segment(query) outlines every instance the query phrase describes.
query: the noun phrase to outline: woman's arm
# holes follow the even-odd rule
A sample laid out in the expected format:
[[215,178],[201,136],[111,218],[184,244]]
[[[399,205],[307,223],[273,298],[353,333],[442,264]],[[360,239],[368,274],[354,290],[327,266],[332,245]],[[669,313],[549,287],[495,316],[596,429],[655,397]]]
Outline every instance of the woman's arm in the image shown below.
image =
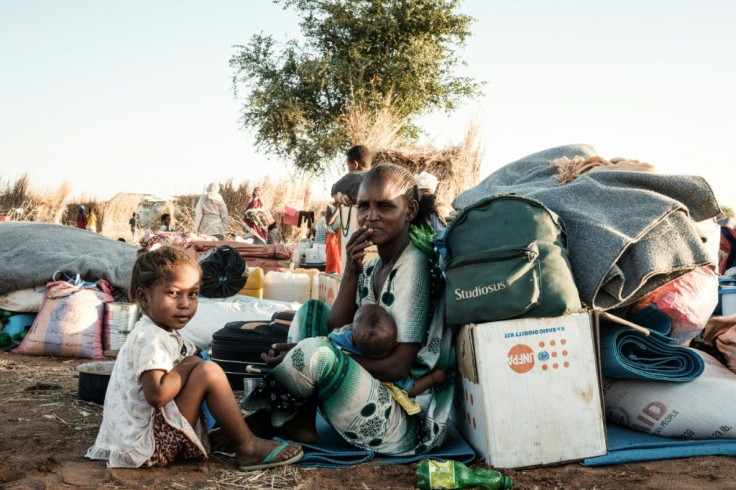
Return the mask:
[[193,368],[205,360],[195,356],[188,356],[181,361],[178,365],[168,372],[158,369],[145,371],[141,374],[141,382],[143,386],[143,391],[147,401],[153,408],[158,408],[163,406],[177,396],[186,382]]
[[358,285],[358,281],[363,265],[363,260],[365,256],[365,249],[371,245],[370,238],[372,230],[366,227],[362,227],[353,233],[346,245],[346,255],[347,257],[345,269],[336,298],[330,311],[328,319],[328,326],[329,330],[345,325],[352,322],[356,309],[355,299]]
[[355,361],[357,362],[372,375],[379,380],[391,382],[404,379],[409,375],[411,366],[422,344],[414,343],[399,343],[389,355],[382,359],[371,359],[360,356],[354,356]]

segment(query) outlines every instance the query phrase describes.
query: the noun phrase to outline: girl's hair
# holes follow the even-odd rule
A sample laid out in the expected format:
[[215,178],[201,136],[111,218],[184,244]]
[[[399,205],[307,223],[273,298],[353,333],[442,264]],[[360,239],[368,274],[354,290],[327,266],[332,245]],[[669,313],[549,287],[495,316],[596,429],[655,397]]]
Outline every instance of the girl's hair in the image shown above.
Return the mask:
[[436,212],[435,202],[431,195],[426,194],[420,199],[417,184],[412,174],[406,168],[390,163],[382,163],[373,167],[365,173],[363,183],[374,179],[385,180],[391,179],[397,186],[407,204],[413,201],[418,201],[418,212],[411,224],[417,226],[428,220],[431,213]]
[[151,286],[160,279],[164,279],[169,275],[177,268],[182,266],[189,265],[200,271],[200,266],[194,257],[181,248],[170,246],[163,246],[158,249],[141,253],[138,257],[133,268],[129,293],[132,304],[137,302],[136,291],[140,288],[144,289]]

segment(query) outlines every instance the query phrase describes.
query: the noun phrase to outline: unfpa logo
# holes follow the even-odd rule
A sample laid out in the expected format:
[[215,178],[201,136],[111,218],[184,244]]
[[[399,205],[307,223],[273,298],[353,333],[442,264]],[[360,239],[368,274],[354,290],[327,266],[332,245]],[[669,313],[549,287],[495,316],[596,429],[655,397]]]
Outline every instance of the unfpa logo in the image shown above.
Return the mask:
[[528,372],[534,367],[535,361],[535,357],[532,348],[524,344],[517,344],[510,349],[507,356],[508,358],[508,366],[514,371],[521,374]]

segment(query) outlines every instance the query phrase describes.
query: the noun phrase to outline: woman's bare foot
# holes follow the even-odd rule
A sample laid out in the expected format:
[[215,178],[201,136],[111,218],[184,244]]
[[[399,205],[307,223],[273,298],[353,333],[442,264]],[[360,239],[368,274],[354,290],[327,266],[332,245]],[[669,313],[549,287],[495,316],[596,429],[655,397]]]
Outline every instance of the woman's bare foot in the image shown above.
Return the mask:
[[292,419],[285,423],[284,428],[286,434],[289,439],[307,443],[314,443],[318,441],[316,426],[316,420],[317,402],[313,401],[301,407],[298,413]]
[[270,414],[265,410],[260,410],[245,417],[245,421],[252,433],[258,437],[266,439],[270,439],[279,435],[279,431],[271,425]]

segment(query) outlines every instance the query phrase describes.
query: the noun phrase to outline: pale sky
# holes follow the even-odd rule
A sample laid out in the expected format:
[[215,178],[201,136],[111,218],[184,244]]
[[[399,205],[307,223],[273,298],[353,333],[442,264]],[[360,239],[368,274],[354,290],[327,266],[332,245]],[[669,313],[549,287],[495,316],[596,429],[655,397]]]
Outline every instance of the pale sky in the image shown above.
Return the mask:
[[[267,174],[277,177],[288,172],[282,162],[254,151],[250,135],[238,127],[239,103],[232,94],[229,59],[236,51],[233,44],[246,44],[254,33],[264,32],[282,41],[299,36],[296,16],[265,0],[157,1],[65,0],[0,0],[0,177],[3,183],[27,171],[39,191],[53,189],[65,180],[72,184],[76,195],[106,200],[119,191],[168,195],[198,193],[211,181],[260,179]],[[452,114],[432,114],[418,120],[436,146],[459,141],[473,118],[480,121],[485,152],[481,178],[502,165],[539,150],[570,143],[589,143],[605,158],[623,156],[655,164],[661,173],[702,175],[709,181],[721,203],[736,208],[734,192],[736,151],[736,1],[715,1],[465,0],[460,10],[476,18],[466,49],[459,54],[468,64],[460,72],[487,83],[483,99],[470,102]]]

